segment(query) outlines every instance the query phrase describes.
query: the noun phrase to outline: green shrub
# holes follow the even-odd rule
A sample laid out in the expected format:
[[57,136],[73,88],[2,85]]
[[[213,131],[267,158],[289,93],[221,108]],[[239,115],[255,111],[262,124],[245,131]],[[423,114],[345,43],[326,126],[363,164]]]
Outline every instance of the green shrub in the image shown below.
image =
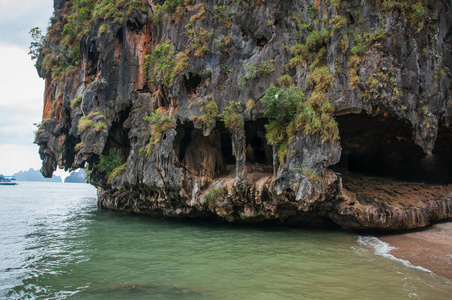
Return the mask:
[[35,136],[35,139],[41,135],[45,130],[42,128],[40,128],[34,132]]
[[94,117],[99,116],[103,119],[105,119],[105,117],[101,112],[97,111],[95,112],[91,112],[86,116],[82,116],[79,120],[77,128],[78,130],[78,134],[80,134],[83,132],[88,131],[94,128],[97,131],[108,128],[107,127],[107,126],[104,122],[100,122],[99,120],[95,122],[92,120]]
[[324,65],[326,66],[319,67],[314,69],[308,77],[308,83],[313,87],[315,91],[324,91],[329,88],[331,87],[332,83],[333,75],[328,66]]
[[437,19],[438,15],[438,11],[429,11],[427,5],[426,1],[418,0],[389,0],[391,1],[374,0],[377,4],[381,6],[382,16],[386,17],[388,13],[396,11],[400,12],[409,21],[411,25],[416,26],[419,33],[423,28],[429,21]]
[[104,33],[111,33],[111,30],[110,32],[108,24],[102,24],[99,28],[98,32],[98,36],[100,36]]
[[306,44],[309,48],[313,49],[318,48],[318,47],[327,43],[329,39],[331,34],[329,30],[325,28],[321,31],[314,31],[309,34],[306,38]]
[[303,169],[303,172],[306,177],[310,182],[314,184],[318,182],[319,180],[318,175],[314,172],[311,171],[307,169]]
[[97,123],[96,123],[94,127],[96,131],[100,131],[104,129],[106,129],[109,127],[103,122],[99,122]]
[[255,103],[254,99],[250,99],[252,98],[248,99],[246,106],[246,110],[250,111],[255,107]]
[[240,102],[234,103],[234,101],[230,101],[228,106],[224,108],[224,110],[222,114],[221,115],[225,124],[226,128],[228,128],[229,131],[233,132],[237,130],[240,130],[242,126],[242,120],[240,117],[239,111],[240,107]]
[[210,127],[215,119],[218,115],[218,108],[216,103],[214,100],[212,95],[210,95],[206,98],[209,99],[209,100],[206,106],[205,104],[205,100],[202,98],[198,100],[198,105],[202,106],[201,110],[205,113],[201,116],[192,116],[192,120],[195,121],[203,123],[206,127]]
[[286,66],[286,68],[293,68],[297,66],[301,66],[306,64],[311,63],[310,70],[318,66],[323,63],[326,57],[326,45],[328,42],[331,35],[330,30],[326,28],[321,31],[311,31],[305,40],[306,40],[304,44],[296,44],[292,46],[291,51],[294,56]]
[[162,4],[155,4],[155,9],[153,19],[154,24],[159,24],[162,19],[171,19],[177,22],[181,20],[187,12],[186,4],[188,5],[193,4],[194,0],[167,0]]
[[217,116],[218,114],[218,108],[216,102],[215,102],[212,97],[212,101],[211,99],[206,106],[205,111],[206,111],[205,115],[204,115],[206,119],[206,123],[205,123],[207,127],[210,127],[213,122]]
[[239,78],[237,83],[240,88],[243,88],[250,79],[255,78],[261,78],[259,77],[264,76],[268,75],[274,71],[275,71],[274,60],[269,60],[271,61],[262,61],[257,64],[246,65],[245,68],[249,73],[248,75],[244,75]]
[[87,116],[88,119],[91,119],[95,117],[95,116],[99,116],[104,119],[105,119],[105,117],[101,112],[97,111],[95,112],[90,112]]
[[261,100],[264,106],[264,116],[270,120],[278,122],[282,124],[287,123],[294,118],[297,112],[297,108],[303,100],[304,94],[299,88],[295,86],[290,86],[288,89],[272,86],[267,89],[265,94]]
[[156,45],[151,54],[145,56],[145,64],[143,68],[146,80],[150,83],[156,85],[161,85],[172,86],[175,78],[183,72],[188,66],[189,57],[183,51],[176,54],[174,46],[169,40],[164,43]]
[[232,40],[232,38],[228,35],[220,39],[215,39],[214,42],[220,50],[221,51],[224,53],[228,54],[229,52],[229,48],[231,44]]
[[215,188],[210,190],[206,193],[205,198],[210,206],[212,206],[217,200],[225,195],[226,191],[226,189],[224,188]]
[[74,98],[71,103],[71,108],[74,109],[82,102],[82,96],[77,96],[79,97]]
[[76,145],[74,148],[75,151],[77,152],[83,148],[84,146],[84,142],[81,142],[77,144]]
[[221,68],[225,75],[227,75],[231,73],[232,71],[231,67],[227,65],[223,65]]
[[114,178],[115,178],[121,174],[126,170],[128,165],[127,162],[119,166],[112,170],[112,171],[108,176],[107,182],[111,184],[113,183]]
[[102,155],[100,156],[100,160],[96,167],[100,170],[106,173],[107,177],[108,178],[113,172],[116,168],[120,167],[122,163],[122,159],[121,158],[114,150],[110,150],[109,154],[107,155]]
[[96,5],[92,14],[92,18],[95,20],[103,19],[112,21],[115,23],[124,23],[126,17],[136,12],[146,12],[146,0],[103,0],[101,1],[97,1]]
[[93,128],[94,128],[95,124],[94,121],[90,120],[88,117],[84,116],[82,116],[79,120],[77,128],[78,132],[78,134],[80,134]]
[[340,15],[336,15],[331,22],[333,26],[333,34],[340,30],[342,28],[346,26],[347,24],[347,19],[344,17]]
[[331,5],[336,8],[340,8],[339,7],[341,3],[341,0],[330,0]]
[[110,150],[109,154],[107,155],[102,155],[100,156],[100,160],[96,167],[100,170],[104,172],[106,174],[107,182],[110,184],[112,184],[115,177],[116,177],[125,171],[127,167],[127,163],[122,164],[122,160],[120,156],[113,150]]
[[176,55],[175,62],[176,60],[175,66],[171,73],[171,79],[170,84],[172,85],[174,78],[181,74],[188,66],[189,64],[189,58],[185,52],[178,52]]
[[294,44],[296,45],[292,46],[291,51],[294,56],[290,61],[288,64],[288,67],[293,68],[297,66],[300,66],[305,64],[312,60],[313,55],[306,44]]
[[161,141],[162,136],[164,132],[174,127],[174,123],[173,119],[169,117],[164,115],[161,111],[157,110],[149,116],[144,117],[143,119],[151,123],[151,128],[150,133],[151,135],[150,140],[144,151],[147,157],[150,155],[155,145]]
[[323,137],[323,141],[338,139],[337,128],[337,124],[333,117],[334,108],[327,100],[322,92],[316,92],[306,99],[301,89],[296,86],[291,86],[287,88],[279,88],[271,86],[266,92],[261,101],[264,106],[264,116],[269,119],[269,124],[265,125],[267,132],[266,137],[269,143],[278,146],[278,156],[281,163],[285,163],[285,158],[290,144],[295,137],[297,132],[302,131],[310,135],[319,134]]
[[290,75],[286,74],[281,76],[278,79],[278,86],[282,88],[286,88],[294,84],[294,80],[293,79]]
[[145,75],[145,79],[149,82],[156,84],[168,85],[171,81],[172,77],[172,71],[175,67],[176,63],[175,57],[175,51],[174,46],[169,40],[164,43],[156,45],[154,49],[151,54],[145,56],[145,63],[144,67]]
[[232,21],[232,17],[233,13],[232,8],[230,5],[215,5],[214,8],[214,18],[226,25],[227,29],[228,27],[229,29],[233,22]]
[[202,57],[206,55],[208,51],[208,46],[207,46],[209,39],[212,34],[212,32],[204,28],[200,27],[195,27],[188,30],[188,35],[190,43],[189,44],[187,49],[188,53],[192,54],[196,57]]

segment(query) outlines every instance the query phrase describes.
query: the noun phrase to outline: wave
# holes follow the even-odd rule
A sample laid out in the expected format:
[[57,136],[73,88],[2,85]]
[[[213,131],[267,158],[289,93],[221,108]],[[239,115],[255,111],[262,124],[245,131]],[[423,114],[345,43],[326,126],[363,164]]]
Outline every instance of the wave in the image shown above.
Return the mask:
[[357,242],[367,247],[373,248],[375,254],[386,258],[395,261],[402,263],[404,266],[424,271],[430,273],[434,274],[432,271],[423,267],[414,265],[407,260],[401,259],[394,256],[390,253],[390,251],[398,248],[394,247],[387,243],[382,241],[376,237],[372,236],[358,236]]

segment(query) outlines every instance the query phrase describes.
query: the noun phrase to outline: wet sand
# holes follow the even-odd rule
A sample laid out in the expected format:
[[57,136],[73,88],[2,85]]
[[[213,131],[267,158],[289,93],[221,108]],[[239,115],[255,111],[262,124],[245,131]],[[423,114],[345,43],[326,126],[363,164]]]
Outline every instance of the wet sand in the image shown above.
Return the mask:
[[389,252],[397,258],[407,260],[414,265],[423,267],[439,275],[452,280],[452,219],[447,222],[435,224],[427,228],[406,233],[380,236],[378,238],[396,248]]

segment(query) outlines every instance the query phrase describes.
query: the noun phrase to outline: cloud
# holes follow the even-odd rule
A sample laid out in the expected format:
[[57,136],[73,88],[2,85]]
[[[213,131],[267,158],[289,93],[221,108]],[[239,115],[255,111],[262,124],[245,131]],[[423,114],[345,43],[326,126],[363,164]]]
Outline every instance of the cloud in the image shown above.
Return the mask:
[[28,48],[31,39],[28,33],[32,27],[39,27],[45,31],[49,24],[49,20],[52,15],[53,7],[53,1],[49,0],[0,0],[0,42],[17,45],[23,48]]
[[30,167],[36,169],[40,169],[41,165],[41,161],[39,157],[38,151],[39,147],[33,144],[27,145],[3,144],[0,147],[0,173],[6,175],[11,175],[21,170],[28,170]]
[[[44,81],[38,77],[34,64],[29,58],[27,49],[17,46],[5,43],[2,34],[0,34],[0,89],[1,93],[0,102],[0,173],[7,174],[12,174],[21,170],[27,170],[31,167],[35,168],[40,168],[40,161],[38,153],[38,146],[33,144],[35,127],[32,124],[40,121],[42,114],[44,87]],[[0,0],[0,18],[7,14],[4,9],[7,4],[8,9],[16,7],[20,3],[24,6],[28,6],[22,1],[10,1]],[[15,11],[9,11],[11,15]],[[0,27],[3,27],[0,22]]]
[[0,90],[3,94],[0,98],[0,144],[19,144],[24,145],[32,143],[34,138],[33,131],[36,130],[32,123],[39,123],[41,119],[42,113],[44,85],[44,81],[38,77],[32,61],[28,57],[26,50],[15,46],[7,46],[0,44],[0,64],[2,67],[0,73]]
[[34,110],[23,108],[9,107],[4,105],[0,105],[0,144],[15,144],[28,145],[32,143],[34,139],[34,131],[38,130],[32,123],[39,123],[39,117]]
[[[0,89],[1,93],[0,102],[0,173],[9,175],[22,170],[27,170],[31,167],[38,170],[41,166],[41,162],[38,152],[38,146],[33,144],[35,128],[32,123],[39,123],[42,116],[44,88],[44,81],[38,77],[34,64],[28,55],[28,49],[31,39],[28,33],[31,28],[38,27],[46,31],[53,9],[53,0],[0,0]],[[65,176],[64,171],[60,170],[56,174]]]
[[9,105],[26,108],[31,108],[41,110],[43,103],[43,93],[44,81],[38,77],[34,64],[30,59],[25,49],[14,46],[6,45],[0,43],[0,64],[1,68],[0,73],[0,90],[2,93],[0,100],[0,104]]

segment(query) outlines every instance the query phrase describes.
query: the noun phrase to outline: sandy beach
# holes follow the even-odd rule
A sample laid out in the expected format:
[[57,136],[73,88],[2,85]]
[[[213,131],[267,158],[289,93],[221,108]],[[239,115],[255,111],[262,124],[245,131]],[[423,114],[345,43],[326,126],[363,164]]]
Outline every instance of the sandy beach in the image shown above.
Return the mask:
[[390,251],[391,254],[398,258],[407,260],[414,265],[423,267],[439,275],[452,280],[452,219],[447,222],[438,223],[423,229],[406,233],[386,235],[379,236],[379,239],[397,248]]

